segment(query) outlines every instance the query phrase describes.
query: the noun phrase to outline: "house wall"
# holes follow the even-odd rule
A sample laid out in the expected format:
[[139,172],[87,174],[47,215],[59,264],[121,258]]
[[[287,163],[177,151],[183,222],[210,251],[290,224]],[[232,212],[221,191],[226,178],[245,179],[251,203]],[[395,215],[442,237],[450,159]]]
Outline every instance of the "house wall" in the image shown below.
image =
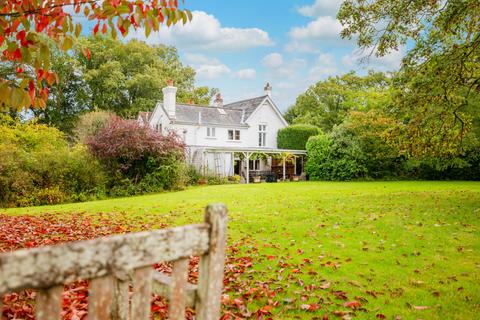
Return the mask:
[[[214,126],[216,132],[215,137],[207,137],[207,125],[170,124],[169,120],[162,107],[158,105],[150,120],[150,124],[153,129],[158,123],[162,124],[162,133],[173,131],[184,140],[189,148],[189,153],[190,161],[199,169],[224,176],[233,175],[232,157],[230,153],[220,153],[219,157],[219,163],[217,166],[214,153],[209,152],[204,154],[202,147],[251,148],[257,148],[261,151],[259,144],[259,125],[267,125],[266,144],[263,148],[277,149],[277,134],[278,130],[283,128],[287,125],[267,98],[264,103],[255,110],[246,121],[248,128],[244,127]],[[228,140],[228,130],[240,130],[240,141]],[[261,170],[268,170],[270,167],[270,163],[261,161]],[[195,150],[197,152],[194,158]]]
[[277,148],[277,132],[286,126],[273,107],[267,99],[261,106],[257,108],[253,114],[247,119],[247,124],[251,125],[248,130],[246,139],[248,142],[248,147],[259,147],[259,125],[263,124],[267,126],[266,144],[265,148]]

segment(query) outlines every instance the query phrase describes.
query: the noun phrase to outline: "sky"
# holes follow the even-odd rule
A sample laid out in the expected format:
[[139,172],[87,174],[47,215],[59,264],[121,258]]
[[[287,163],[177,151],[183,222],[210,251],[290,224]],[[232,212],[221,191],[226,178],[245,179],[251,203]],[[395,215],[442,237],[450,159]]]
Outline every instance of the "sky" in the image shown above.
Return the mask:
[[267,81],[273,86],[272,96],[278,107],[284,111],[295,102],[296,97],[303,92],[311,85],[330,76],[340,75],[352,70],[364,75],[369,70],[390,71],[398,69],[403,53],[402,49],[382,58],[370,58],[367,62],[359,60],[367,54],[358,50],[354,39],[350,40],[341,39],[339,34],[342,27],[335,17],[342,0],[244,0],[240,1],[216,0],[185,0],[184,6],[193,12],[193,20],[186,25],[177,25],[170,28],[164,28],[145,39],[143,30],[130,33],[127,38],[135,38],[143,40],[150,44],[162,44],[173,45],[178,49],[182,62],[193,67],[197,72],[196,85],[215,87],[220,90],[225,103],[263,95],[263,87]]

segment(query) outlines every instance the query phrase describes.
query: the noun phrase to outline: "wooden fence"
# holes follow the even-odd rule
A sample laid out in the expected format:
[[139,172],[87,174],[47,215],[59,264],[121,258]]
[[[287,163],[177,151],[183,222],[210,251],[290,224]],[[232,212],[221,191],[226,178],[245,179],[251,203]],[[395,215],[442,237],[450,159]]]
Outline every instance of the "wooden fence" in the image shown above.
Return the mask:
[[[41,320],[61,319],[63,284],[79,280],[90,280],[88,304],[88,319],[150,320],[151,293],[159,294],[169,300],[169,320],[185,319],[185,307],[195,307],[197,320],[215,320],[219,318],[226,244],[227,212],[225,205],[210,205],[205,209],[205,223],[184,226],[175,228],[120,235],[60,245],[21,250],[0,254],[0,297],[5,294],[29,288],[39,290],[36,299],[36,319]],[[190,256],[200,256],[198,285],[188,284],[188,270]],[[154,270],[152,266],[159,262],[173,262],[172,276],[167,276]],[[130,285],[133,289],[129,299]]]

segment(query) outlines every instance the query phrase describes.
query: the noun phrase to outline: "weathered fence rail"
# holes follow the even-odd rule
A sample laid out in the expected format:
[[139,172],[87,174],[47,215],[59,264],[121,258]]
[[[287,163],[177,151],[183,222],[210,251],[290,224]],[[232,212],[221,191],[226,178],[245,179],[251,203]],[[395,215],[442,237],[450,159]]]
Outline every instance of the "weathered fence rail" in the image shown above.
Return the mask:
[[[114,236],[53,246],[21,250],[0,254],[0,296],[7,293],[29,288],[39,290],[36,299],[36,319],[41,320],[61,319],[63,284],[78,280],[90,280],[88,319],[146,320],[150,318],[150,306],[152,292],[169,299],[169,319],[185,319],[185,307],[196,307],[196,319],[202,320],[219,319],[226,241],[227,211],[224,205],[210,205],[205,209],[205,223],[174,228]],[[189,256],[200,256],[198,286],[188,283]],[[172,275],[168,276],[155,271],[152,266],[159,262],[173,262]],[[133,289],[130,299],[129,292],[131,285]]]

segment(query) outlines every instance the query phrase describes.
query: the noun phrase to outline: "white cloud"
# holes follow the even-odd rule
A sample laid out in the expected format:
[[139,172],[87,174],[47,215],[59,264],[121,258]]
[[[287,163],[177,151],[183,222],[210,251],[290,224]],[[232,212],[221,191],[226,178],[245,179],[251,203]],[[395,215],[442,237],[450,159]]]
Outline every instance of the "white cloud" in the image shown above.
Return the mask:
[[268,68],[277,68],[283,65],[283,57],[281,54],[277,53],[273,53],[266,55],[262,60],[262,65]]
[[337,74],[339,70],[336,64],[334,56],[331,54],[325,53],[320,54],[312,67],[309,72],[309,79],[314,82],[318,81],[323,78]]
[[285,49],[290,52],[297,52],[318,53],[321,51],[319,48],[326,45],[343,45],[351,43],[352,40],[341,39],[340,33],[343,27],[340,22],[333,17],[329,16],[321,16],[303,26],[295,27],[291,28],[288,34],[290,39],[290,41],[286,44]]
[[231,70],[225,64],[221,63],[218,59],[201,54],[191,53],[185,53],[185,61],[195,69],[198,80],[209,80],[216,79],[220,77],[231,73]]
[[303,27],[293,27],[289,33],[290,37],[295,40],[306,40],[310,39],[329,40],[338,40],[340,37],[340,33],[342,29],[342,26],[340,22],[334,18],[330,16],[321,16],[307,25]]
[[222,64],[218,65],[202,65],[195,69],[197,74],[197,79],[204,80],[209,80],[216,79],[222,76],[230,73],[230,69],[225,65]]
[[400,66],[405,53],[405,48],[401,47],[398,51],[393,51],[385,56],[381,57],[369,56],[370,50],[366,51],[357,49],[353,50],[350,54],[344,55],[341,60],[344,65],[350,68],[371,69],[382,71],[390,71],[398,69]]
[[297,11],[301,14],[308,17],[327,16],[336,16],[339,9],[344,0],[316,0],[312,5],[308,5],[300,7]]
[[246,68],[248,69],[242,69],[237,71],[234,76],[239,79],[245,80],[254,79],[256,76],[256,70],[251,68]]
[[294,79],[299,73],[301,71],[306,67],[307,61],[303,59],[296,58],[291,60],[285,61],[282,60],[282,64],[277,64],[277,66],[268,69],[266,76],[270,79],[279,80],[279,81],[289,79]]
[[180,23],[171,27],[162,26],[158,32],[153,33],[146,39],[143,28],[128,34],[127,39],[132,38],[140,39],[152,44],[162,44],[173,45],[180,49],[210,51],[236,51],[256,47],[273,45],[273,42],[266,31],[258,28],[231,28],[223,27],[218,19],[213,16],[202,11],[192,11],[193,17],[192,21],[184,25]]

